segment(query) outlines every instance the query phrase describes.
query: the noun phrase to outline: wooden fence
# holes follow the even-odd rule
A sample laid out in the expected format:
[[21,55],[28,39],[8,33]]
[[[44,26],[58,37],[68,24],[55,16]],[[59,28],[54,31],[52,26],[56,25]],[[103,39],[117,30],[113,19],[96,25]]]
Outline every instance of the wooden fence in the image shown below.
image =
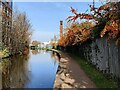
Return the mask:
[[84,57],[86,57],[86,59],[94,65],[101,71],[108,74],[111,74],[112,76],[120,78],[120,46],[119,46],[115,44],[115,40],[109,40],[111,41],[107,42],[107,37],[103,37],[105,38],[99,38],[94,41],[93,40],[91,44],[87,44],[84,46],[83,47],[84,53]]
[[81,45],[69,46],[68,46],[65,48],[63,49],[66,50],[68,52],[74,53],[75,55],[75,53],[83,56],[91,63],[96,66],[96,68],[104,73],[110,74],[111,76],[115,77],[120,78],[120,45],[116,45],[115,42],[115,40],[110,40],[108,43],[107,39],[107,36],[102,38],[98,38],[95,40],[93,40],[89,42],[89,41]]

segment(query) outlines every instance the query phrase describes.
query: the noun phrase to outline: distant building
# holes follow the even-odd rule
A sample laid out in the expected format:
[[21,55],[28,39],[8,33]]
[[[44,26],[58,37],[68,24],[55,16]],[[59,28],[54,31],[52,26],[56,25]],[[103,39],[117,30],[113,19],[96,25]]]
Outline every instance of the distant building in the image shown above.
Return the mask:
[[41,48],[51,48],[50,42],[43,42],[43,45],[42,43]]
[[2,38],[0,41],[2,44],[8,47],[9,47],[10,41],[11,43],[10,33],[12,30],[12,0],[0,0],[0,38]]

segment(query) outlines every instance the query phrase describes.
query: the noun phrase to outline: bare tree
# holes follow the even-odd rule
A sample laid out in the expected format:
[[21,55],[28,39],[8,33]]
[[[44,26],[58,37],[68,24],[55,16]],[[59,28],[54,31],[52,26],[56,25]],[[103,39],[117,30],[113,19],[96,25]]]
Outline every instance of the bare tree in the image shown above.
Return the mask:
[[13,26],[11,34],[11,38],[10,36],[11,40],[11,45],[13,53],[14,52],[23,51],[24,48],[29,46],[31,38],[30,38],[32,33],[31,32],[31,24],[28,18],[27,17],[26,13],[18,12],[20,11],[15,11],[13,14]]

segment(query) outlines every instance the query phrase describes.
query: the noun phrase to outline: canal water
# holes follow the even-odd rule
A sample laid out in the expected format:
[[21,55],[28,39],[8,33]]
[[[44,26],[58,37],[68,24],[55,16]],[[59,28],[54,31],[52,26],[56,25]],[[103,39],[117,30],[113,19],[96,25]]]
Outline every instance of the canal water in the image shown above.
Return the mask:
[[6,59],[1,62],[2,64],[2,87],[5,88],[53,88],[57,69],[58,68],[59,58],[55,55],[58,55],[54,53],[56,52],[49,51],[39,50],[31,50],[29,54],[27,55],[17,56],[11,57],[13,58]]

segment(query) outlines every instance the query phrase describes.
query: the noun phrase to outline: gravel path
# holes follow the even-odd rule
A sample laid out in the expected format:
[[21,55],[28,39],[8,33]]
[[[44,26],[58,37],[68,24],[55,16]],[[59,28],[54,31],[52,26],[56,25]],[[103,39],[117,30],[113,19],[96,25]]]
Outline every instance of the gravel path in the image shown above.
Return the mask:
[[[54,88],[96,88],[96,86],[84,72],[80,67],[80,66],[74,59],[73,61],[73,57],[72,59],[69,54],[61,52],[62,51],[58,51],[56,52],[60,53],[61,57],[59,64],[58,70],[56,75],[56,79],[54,84]],[[56,51],[55,49],[54,51]]]

